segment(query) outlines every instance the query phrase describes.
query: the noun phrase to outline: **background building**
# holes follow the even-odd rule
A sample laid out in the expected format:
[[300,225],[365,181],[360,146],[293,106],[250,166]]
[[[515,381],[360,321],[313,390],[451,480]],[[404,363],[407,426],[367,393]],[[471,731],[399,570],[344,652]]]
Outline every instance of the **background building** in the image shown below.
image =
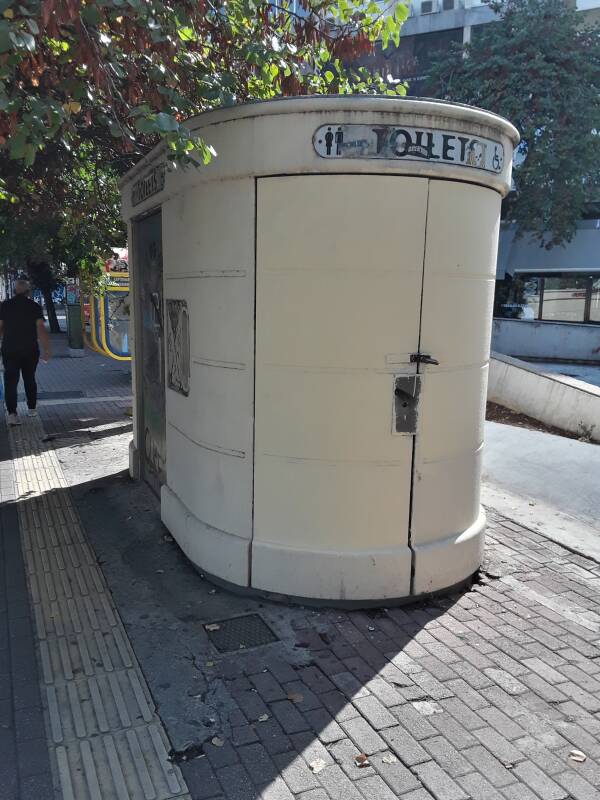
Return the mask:
[[[466,44],[476,36],[479,28],[494,21],[496,16],[487,3],[480,0],[408,0],[409,16],[402,28],[399,48],[389,48],[384,52],[379,49],[375,57],[380,69],[398,79],[410,79],[409,95],[419,95],[422,81],[426,75],[434,53],[448,49],[455,43]],[[576,5],[587,23],[600,22],[600,0],[576,0]]]
[[[513,282],[514,291],[505,291],[504,306],[497,303],[496,313],[522,318],[579,323],[600,323],[600,211],[597,203],[590,207],[570,244],[548,250],[540,247],[538,242],[524,237],[516,239],[513,225],[505,224],[501,233],[498,259],[497,280]],[[409,81],[408,95],[417,96],[425,94],[424,81],[436,53],[449,49],[455,44],[462,45],[474,40],[483,26],[494,22],[496,15],[483,0],[410,0],[409,16],[402,28],[399,47],[378,48],[372,58],[381,72],[396,79]],[[576,0],[576,6],[586,23],[600,23],[600,0]]]

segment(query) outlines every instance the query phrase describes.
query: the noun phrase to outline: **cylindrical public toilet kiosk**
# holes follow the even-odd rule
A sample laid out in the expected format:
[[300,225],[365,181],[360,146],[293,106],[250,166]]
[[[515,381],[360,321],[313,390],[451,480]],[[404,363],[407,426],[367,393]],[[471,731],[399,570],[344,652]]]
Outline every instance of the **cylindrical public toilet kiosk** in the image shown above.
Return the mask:
[[501,201],[510,188],[512,153],[519,136],[512,125],[489,112],[433,101],[372,97],[319,96],[250,104],[203,114],[189,124],[218,154],[207,167],[167,170],[165,151],[159,147],[123,178],[123,211],[129,223],[134,310],[135,437],[131,450],[131,470],[160,491],[163,521],[189,559],[205,573],[240,587],[322,602],[389,602],[453,587],[470,577],[480,566],[485,520],[480,504],[480,475],[492,311]]

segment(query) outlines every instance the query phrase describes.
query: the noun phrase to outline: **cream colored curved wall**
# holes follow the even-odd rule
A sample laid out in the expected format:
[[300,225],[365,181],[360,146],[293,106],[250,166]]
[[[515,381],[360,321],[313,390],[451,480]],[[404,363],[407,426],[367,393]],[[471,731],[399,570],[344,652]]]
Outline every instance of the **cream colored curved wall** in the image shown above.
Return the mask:
[[[248,548],[252,533],[252,450],[254,242],[254,180],[197,185],[163,203],[164,298],[188,300],[191,354],[189,397],[167,390],[167,482],[189,514],[216,535],[230,537],[226,546],[234,554],[226,562],[228,579],[247,585]],[[201,562],[206,570],[222,571],[219,548],[207,547]],[[185,539],[185,548],[194,560],[198,559],[197,546],[202,535],[191,532]]]

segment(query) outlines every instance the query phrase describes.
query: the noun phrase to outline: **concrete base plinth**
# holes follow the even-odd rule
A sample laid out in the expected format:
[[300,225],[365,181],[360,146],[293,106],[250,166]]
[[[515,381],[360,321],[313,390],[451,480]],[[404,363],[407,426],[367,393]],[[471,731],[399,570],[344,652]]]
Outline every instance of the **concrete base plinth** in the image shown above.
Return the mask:
[[129,471],[130,477],[134,480],[139,480],[141,476],[140,454],[133,441],[129,442]]
[[480,568],[483,558],[486,518],[482,509],[475,523],[459,534],[427,544],[414,547],[414,569],[413,592],[415,596],[434,593],[447,588],[464,580]]
[[190,561],[200,569],[238,586],[248,587],[248,566],[250,539],[237,536],[213,527],[200,520],[186,507],[175,493],[167,486],[161,486],[161,519]]
[[482,510],[476,522],[462,533],[411,550],[407,545],[379,550],[340,552],[284,547],[278,544],[255,541],[214,528],[197,518],[168,486],[161,487],[161,519],[188,558],[200,571],[233,588],[302,603],[366,607],[381,604],[389,605],[410,602],[423,596],[451,590],[469,581],[481,566],[485,527],[485,514]]

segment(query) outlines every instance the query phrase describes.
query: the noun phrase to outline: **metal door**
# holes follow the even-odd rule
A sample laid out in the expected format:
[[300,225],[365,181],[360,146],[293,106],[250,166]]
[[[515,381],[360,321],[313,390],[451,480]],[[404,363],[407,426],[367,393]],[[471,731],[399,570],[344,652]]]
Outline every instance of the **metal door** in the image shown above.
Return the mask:
[[[440,362],[419,368],[423,374],[420,404],[419,434],[416,440],[414,466],[416,476],[413,493],[411,530],[416,562],[414,593],[431,591],[464,578],[464,561],[459,548],[444,550],[444,543],[460,535],[476,522],[480,513],[480,477],[484,430],[487,379],[501,201],[501,194],[491,189],[452,181],[430,180],[428,205],[427,234],[424,265],[424,285],[421,322],[421,347],[423,352],[432,354]],[[473,548],[478,547],[478,538],[473,538]],[[439,542],[445,557],[435,545]]]
[[139,435],[142,476],[156,492],[160,492],[160,486],[166,482],[165,386],[164,325],[162,242],[162,221],[160,211],[134,222],[135,271],[137,291],[137,319],[136,368],[139,397]]
[[[394,591],[401,596],[410,590],[409,523],[415,414],[408,414],[410,404],[418,401],[417,361],[410,355],[418,352],[428,180],[395,176],[340,175],[266,178],[258,180],[257,235],[255,465],[254,546],[345,554],[377,552],[403,556]],[[312,570],[327,569],[325,558],[314,558]],[[282,587],[291,576],[281,576]]]

